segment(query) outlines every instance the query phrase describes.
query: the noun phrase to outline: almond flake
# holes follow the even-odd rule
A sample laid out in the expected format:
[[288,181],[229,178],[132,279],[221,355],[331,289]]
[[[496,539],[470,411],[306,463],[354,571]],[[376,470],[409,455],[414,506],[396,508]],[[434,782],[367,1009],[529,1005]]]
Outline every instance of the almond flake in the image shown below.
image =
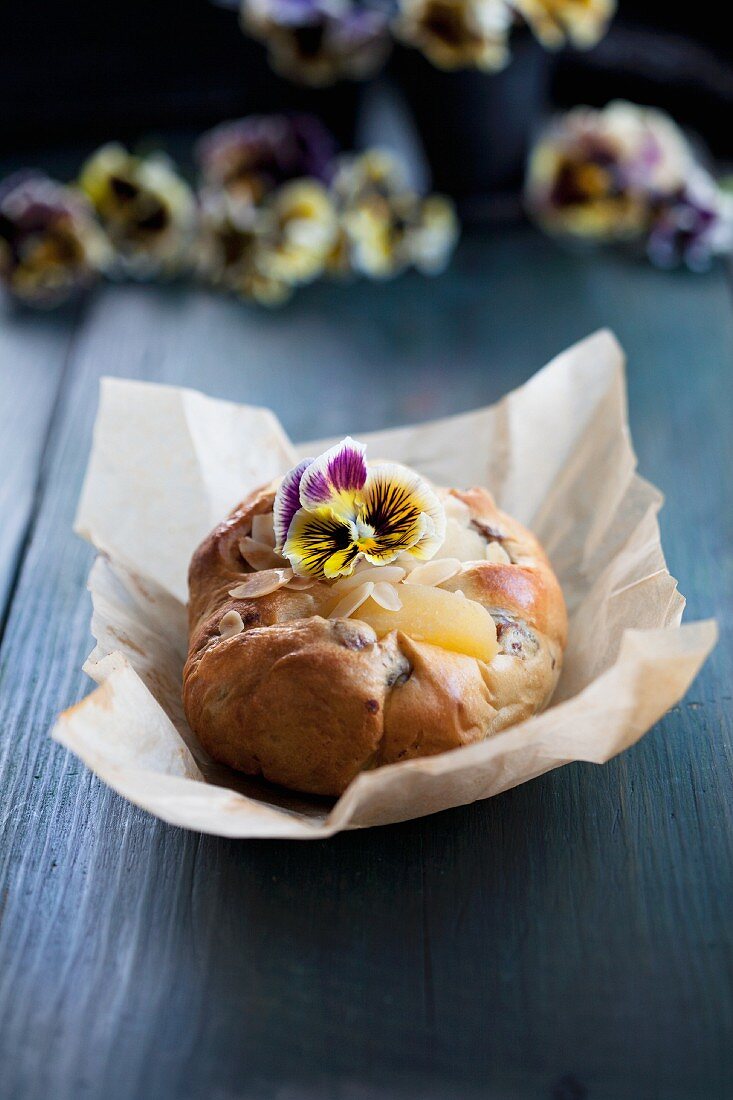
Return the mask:
[[333,586],[334,594],[340,596],[353,590],[366,581],[372,581],[376,584],[383,582],[393,584],[402,580],[405,576],[406,570],[399,566],[376,566],[367,564],[350,576],[339,579]]
[[254,540],[273,548],[275,547],[275,541],[274,520],[272,511],[253,516],[252,523],[251,535]]
[[401,609],[402,603],[395,585],[387,582],[379,582],[374,584],[372,595],[373,601],[383,608],[390,611],[397,611]]
[[219,623],[219,634],[224,639],[236,636],[244,630],[244,625],[240,614],[235,610],[229,610],[221,619]]
[[458,559],[452,558],[436,559],[422,564],[413,569],[405,579],[404,583],[410,585],[438,586],[462,571],[462,564]]
[[499,542],[495,541],[487,544],[485,553],[485,557],[487,561],[498,564],[511,564],[511,558]]
[[294,591],[301,591],[308,590],[316,584],[316,579],[309,576],[299,576],[295,575],[286,583],[285,587]]
[[286,584],[293,578],[293,571],[289,568],[271,569],[255,573],[249,576],[241,583],[228,592],[234,598],[256,598],[270,594]]
[[239,540],[239,550],[245,561],[255,570],[267,570],[285,566],[286,560],[276,553],[272,547],[249,536],[246,536]]
[[351,591],[338,602],[331,611],[328,616],[329,619],[342,618],[348,618],[355,611],[371,596],[375,586],[372,581],[366,581],[357,588]]

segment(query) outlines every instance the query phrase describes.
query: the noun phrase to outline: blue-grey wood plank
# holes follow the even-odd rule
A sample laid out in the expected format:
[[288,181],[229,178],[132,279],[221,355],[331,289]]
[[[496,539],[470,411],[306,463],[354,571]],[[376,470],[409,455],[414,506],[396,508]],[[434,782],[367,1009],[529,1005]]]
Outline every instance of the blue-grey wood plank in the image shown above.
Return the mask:
[[0,468],[3,472],[0,481],[0,635],[6,607],[33,512],[43,452],[55,399],[59,388],[78,313],[72,309],[53,316],[35,315],[29,312],[16,312],[8,302],[0,300]]
[[[723,271],[699,278],[660,274],[613,256],[567,256],[525,228],[466,239],[451,273],[433,283],[410,277],[393,284],[311,288],[283,314],[266,315],[188,288],[110,288],[96,296],[75,343],[45,460],[40,503],[0,653],[0,876],[4,882],[0,937],[0,1095],[22,1100],[300,1098],[463,1097],[622,1100],[717,1100],[731,1095],[733,848],[731,461],[733,314]],[[629,352],[632,423],[643,471],[669,495],[663,523],[668,554],[695,616],[718,614],[722,642],[686,700],[634,749],[602,769],[575,764],[489,801],[423,820],[311,844],[229,842],[172,829],[124,803],[45,737],[54,715],[88,690],[78,668],[90,644],[84,583],[91,552],[69,533],[87,453],[100,372],[187,383],[218,395],[273,405],[295,437],[366,429],[468,408],[498,397],[570,342],[605,323],[615,328]]]

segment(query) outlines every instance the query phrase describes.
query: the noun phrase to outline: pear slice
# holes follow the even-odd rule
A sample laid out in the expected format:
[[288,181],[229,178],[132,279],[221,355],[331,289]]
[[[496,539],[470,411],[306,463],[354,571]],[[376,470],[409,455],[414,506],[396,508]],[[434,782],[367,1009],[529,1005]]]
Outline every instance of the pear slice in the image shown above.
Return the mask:
[[440,588],[400,584],[398,589],[402,607],[395,611],[384,609],[369,597],[352,616],[371,625],[379,638],[398,629],[415,640],[425,642],[490,662],[499,651],[495,624],[489,612],[477,602],[463,598],[463,593],[450,592]]

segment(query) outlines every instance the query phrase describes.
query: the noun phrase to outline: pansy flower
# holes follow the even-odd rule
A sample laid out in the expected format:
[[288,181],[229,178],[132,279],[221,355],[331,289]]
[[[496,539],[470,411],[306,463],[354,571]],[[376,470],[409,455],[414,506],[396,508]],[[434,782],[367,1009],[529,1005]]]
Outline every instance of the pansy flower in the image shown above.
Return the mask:
[[547,48],[554,49],[563,46],[568,40],[578,48],[588,48],[596,44],[604,34],[616,8],[616,0],[510,0],[511,5],[522,15],[536,36]]
[[268,269],[269,251],[268,242],[272,229],[267,210],[232,196],[228,191],[206,187],[199,195],[199,232],[197,252],[197,271],[201,278],[212,285],[224,288],[243,298],[267,306],[282,305],[292,294],[292,284],[271,275]]
[[445,517],[443,508],[435,493],[419,475],[397,464],[387,463],[368,469],[363,445],[348,437],[318,458],[301,462],[285,476],[276,494],[274,512],[276,546],[289,561],[296,575],[332,579],[352,573],[357,562],[363,559],[376,566],[387,565],[403,553],[420,560],[427,560],[437,552],[445,536]]
[[326,86],[344,78],[360,80],[370,76],[381,67],[390,50],[387,12],[375,0],[242,0],[242,27],[251,35],[266,44],[271,65],[279,73],[300,83],[317,87]]
[[654,209],[651,228],[646,243],[647,254],[656,267],[669,268],[683,264],[693,271],[708,270],[715,255],[729,252],[733,246],[733,198],[720,189],[704,169],[698,167],[691,173],[684,186],[658,202]]
[[210,188],[223,188],[256,204],[282,184],[294,179],[306,177],[329,183],[336,150],[335,139],[316,117],[306,114],[276,115],[255,115],[219,125],[204,135],[198,143],[196,151],[203,183]]
[[530,157],[526,189],[527,202],[532,213],[547,230],[598,240],[621,240],[639,236],[647,229],[654,205],[660,197],[672,193],[684,184],[692,162],[689,148],[683,136],[671,120],[661,112],[616,100],[601,110],[579,106],[556,119],[541,136]]
[[283,185],[269,200],[264,211],[269,223],[269,229],[266,233],[262,267],[269,276],[288,285],[299,285],[311,282],[323,273],[327,261],[336,243],[339,229],[336,210],[327,189],[315,180],[301,179]]
[[83,166],[77,183],[94,207],[105,230],[116,251],[118,267],[123,273],[142,278],[160,274],[173,274],[185,265],[195,232],[196,210],[194,196],[169,159],[159,152],[143,157],[131,154],[119,143],[103,145]]
[[350,270],[374,279],[388,278],[413,265],[426,274],[436,274],[445,268],[458,238],[458,225],[452,202],[436,194],[423,198],[408,187],[401,163],[391,153],[380,149],[371,149],[357,156],[344,157],[339,160],[332,189],[341,217],[341,233],[337,248],[329,259],[329,270],[338,273]]
[[93,283],[109,264],[111,251],[88,203],[77,193],[40,173],[28,171],[17,173],[0,183],[0,280],[13,297],[24,303],[40,307],[51,307],[67,300]]
[[508,40],[513,15],[505,0],[400,0],[396,32],[405,42],[420,49],[430,62],[444,70],[475,68],[487,71],[500,70],[509,61]]

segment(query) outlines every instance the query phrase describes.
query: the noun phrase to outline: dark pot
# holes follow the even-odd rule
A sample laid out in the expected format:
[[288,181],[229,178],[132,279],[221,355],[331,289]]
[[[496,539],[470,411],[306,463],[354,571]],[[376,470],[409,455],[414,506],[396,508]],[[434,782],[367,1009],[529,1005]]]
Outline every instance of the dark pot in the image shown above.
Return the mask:
[[548,105],[552,58],[528,32],[513,36],[511,62],[497,74],[469,70],[445,72],[433,67],[417,49],[401,49],[394,61],[394,77],[406,99],[417,127],[431,172],[433,188],[455,198],[463,218],[478,218],[519,208],[519,197],[530,141]]

